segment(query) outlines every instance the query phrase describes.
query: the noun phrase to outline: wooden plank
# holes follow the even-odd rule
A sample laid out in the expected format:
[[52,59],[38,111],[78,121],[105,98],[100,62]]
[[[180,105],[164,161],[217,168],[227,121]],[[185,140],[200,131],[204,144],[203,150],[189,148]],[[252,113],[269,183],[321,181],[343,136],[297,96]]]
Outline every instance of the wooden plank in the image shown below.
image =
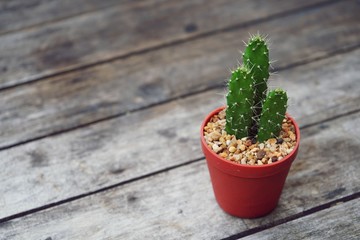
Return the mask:
[[311,240],[324,239],[343,240],[341,239],[355,240],[360,239],[360,202],[358,198],[357,200],[350,201],[313,214],[303,218],[280,225],[244,238],[244,240],[265,240],[290,239],[307,239]]
[[[239,53],[233,50],[240,48],[239,39],[246,39],[249,32],[268,32],[272,36],[273,46],[273,58],[282,60],[278,65],[282,67],[313,58],[326,55],[338,50],[358,43],[360,39],[360,27],[357,23],[360,17],[352,3],[342,2],[325,8],[312,10],[267,22],[262,24],[217,35],[168,48],[120,60],[116,62],[66,74],[46,80],[4,91],[0,95],[0,102],[6,103],[0,107],[0,128],[1,136],[0,147],[4,147],[79,126],[91,122],[164,101],[194,92],[203,90],[220,83],[229,75],[228,68],[233,67],[239,57]],[[340,8],[349,14],[337,14]],[[289,76],[289,83],[298,76]],[[295,47],[302,50],[288,51]],[[329,19],[324,22],[317,21],[320,19]],[[299,34],[296,29],[303,29]],[[320,95],[316,94],[319,102]],[[351,60],[359,62],[357,58]],[[301,86],[302,90],[307,86]]]
[[210,31],[267,17],[302,7],[321,2],[321,0],[312,1],[311,4],[293,0],[284,2],[279,0],[270,1],[260,0],[255,1],[247,0],[243,1],[229,0],[216,1],[196,0],[181,1],[173,0],[155,0],[149,1],[143,0],[141,1],[126,1],[110,8],[68,19],[25,31],[5,35],[0,37],[0,50],[1,54],[0,63],[1,68],[0,81],[0,87],[6,87],[48,76],[85,65],[93,64],[131,53],[181,40]]
[[[169,167],[202,157],[198,136],[199,126],[205,115],[218,106],[222,105],[223,99],[218,90],[213,90],[134,113],[108,121],[96,124],[64,134],[54,136],[6,150],[0,152],[2,167],[0,195],[0,218],[58,201],[147,174]],[[339,55],[333,58],[291,69],[282,72],[279,84],[288,88],[289,96],[296,99],[290,109],[290,113],[296,112],[296,108],[302,108],[304,113],[314,115],[332,109],[333,116],[349,111],[360,99],[360,86],[358,65],[360,50],[346,55]],[[318,95],[320,90],[323,95],[335,96],[327,101],[319,101],[317,97],[309,97],[309,92],[313,96]],[[299,123],[302,127],[308,124],[306,116],[298,112],[297,117],[302,117]],[[317,121],[325,120],[319,117]],[[305,92],[303,86],[307,86]]]
[[[201,161],[196,163],[187,165],[103,192],[96,194],[1,224],[0,229],[7,240],[26,236],[32,239],[45,239],[49,237],[53,239],[142,239],[150,236],[155,239],[217,239],[228,236],[244,231],[247,227],[243,220],[229,216],[219,209],[213,196],[205,162]],[[271,215],[262,219],[278,220],[352,194],[360,191],[360,166],[357,162],[360,156],[359,148],[360,144],[358,123],[360,118],[360,112],[349,116],[340,118],[326,123],[326,127],[320,124],[303,130],[301,150],[288,177],[279,206]],[[342,226],[341,222],[337,222],[336,227]],[[173,157],[177,157],[178,153],[174,152]],[[187,150],[183,150],[181,154],[186,154]],[[148,158],[149,165],[152,158]]]
[[37,25],[60,20],[93,11],[110,6],[119,1],[115,0],[100,1],[96,0],[62,0],[61,2],[54,0],[46,0],[48,1],[40,0],[13,0],[9,1],[0,1],[0,34],[5,34],[10,32],[17,31]]

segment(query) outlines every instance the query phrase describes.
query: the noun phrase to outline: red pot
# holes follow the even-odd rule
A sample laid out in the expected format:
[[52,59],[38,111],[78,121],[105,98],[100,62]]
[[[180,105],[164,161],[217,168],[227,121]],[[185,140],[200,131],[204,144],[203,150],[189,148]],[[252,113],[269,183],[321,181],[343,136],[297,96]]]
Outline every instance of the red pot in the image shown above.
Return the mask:
[[225,107],[220,107],[209,114],[202,123],[201,130],[201,141],[202,149],[206,158],[213,188],[216,199],[221,208],[226,212],[232,215],[243,218],[254,218],[263,216],[269,213],[276,207],[284,185],[287,176],[292,163],[297,155],[300,139],[300,132],[297,123],[287,113],[287,117],[291,120],[295,127],[297,140],[296,146],[292,152],[281,160],[271,164],[257,166],[243,165],[226,160],[217,155],[206,143],[203,132],[206,125],[213,115],[221,111]]

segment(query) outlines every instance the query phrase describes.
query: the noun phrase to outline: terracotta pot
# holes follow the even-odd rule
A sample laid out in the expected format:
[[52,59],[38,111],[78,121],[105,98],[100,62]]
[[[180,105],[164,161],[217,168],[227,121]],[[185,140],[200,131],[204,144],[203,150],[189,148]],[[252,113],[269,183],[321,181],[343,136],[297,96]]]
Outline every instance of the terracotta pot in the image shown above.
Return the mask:
[[297,141],[295,148],[291,153],[282,159],[274,163],[260,166],[243,165],[224,159],[219,156],[207,145],[203,135],[203,130],[211,117],[221,111],[225,107],[222,107],[215,110],[208,115],[203,122],[201,128],[201,141],[202,149],[206,158],[213,188],[216,199],[221,208],[226,212],[232,215],[243,218],[254,218],[263,216],[269,213],[276,207],[284,185],[287,176],[292,163],[294,161],[298,151],[300,139],[300,134],[298,125],[287,113],[287,116],[295,126]]

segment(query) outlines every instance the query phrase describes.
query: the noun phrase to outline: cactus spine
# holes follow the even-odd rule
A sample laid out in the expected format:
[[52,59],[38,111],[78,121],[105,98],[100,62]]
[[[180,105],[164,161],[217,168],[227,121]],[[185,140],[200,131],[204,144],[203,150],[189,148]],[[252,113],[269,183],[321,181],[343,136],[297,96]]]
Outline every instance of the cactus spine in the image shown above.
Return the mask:
[[287,106],[287,97],[286,92],[280,89],[273,90],[266,97],[267,87],[267,81],[269,77],[269,52],[264,38],[259,35],[251,36],[243,55],[243,65],[238,68],[233,72],[228,84],[228,93],[226,97],[227,101],[226,118],[226,125],[225,129],[228,134],[235,135],[238,139],[249,136],[256,136],[261,143],[272,137],[278,136],[280,132],[283,119],[284,119]]

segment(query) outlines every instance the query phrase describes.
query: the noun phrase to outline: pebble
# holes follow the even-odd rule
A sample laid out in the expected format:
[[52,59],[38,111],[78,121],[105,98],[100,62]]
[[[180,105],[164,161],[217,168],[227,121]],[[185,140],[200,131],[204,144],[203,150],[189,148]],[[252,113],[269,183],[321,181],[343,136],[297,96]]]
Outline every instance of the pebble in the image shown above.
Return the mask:
[[274,138],[272,138],[267,141],[272,145],[276,144],[277,140]]
[[295,134],[291,132],[289,132],[289,138],[294,141],[296,138]]
[[239,146],[239,148],[242,152],[243,151],[246,149],[246,146],[242,144]]
[[258,160],[259,160],[263,159],[266,154],[267,153],[263,150],[261,150],[257,152],[257,156],[256,154]]
[[213,138],[212,139],[217,141],[217,139],[218,141],[221,136],[221,134],[219,132],[215,131],[213,133],[212,131],[209,135],[209,137]]
[[233,146],[232,145],[229,149],[230,152],[232,153],[236,152],[237,149]]
[[222,152],[218,155],[224,158],[225,158],[229,155],[225,152]]
[[240,161],[241,157],[241,155],[239,154],[234,154],[233,157],[235,161]]
[[213,144],[212,147],[212,148],[216,154],[217,153],[220,152],[223,148],[218,146],[217,144]]
[[245,145],[248,147],[252,145],[252,144],[251,140],[246,140]]
[[249,146],[250,152],[258,152],[259,150],[260,149],[255,146],[257,145],[252,145],[252,146],[251,150]]

